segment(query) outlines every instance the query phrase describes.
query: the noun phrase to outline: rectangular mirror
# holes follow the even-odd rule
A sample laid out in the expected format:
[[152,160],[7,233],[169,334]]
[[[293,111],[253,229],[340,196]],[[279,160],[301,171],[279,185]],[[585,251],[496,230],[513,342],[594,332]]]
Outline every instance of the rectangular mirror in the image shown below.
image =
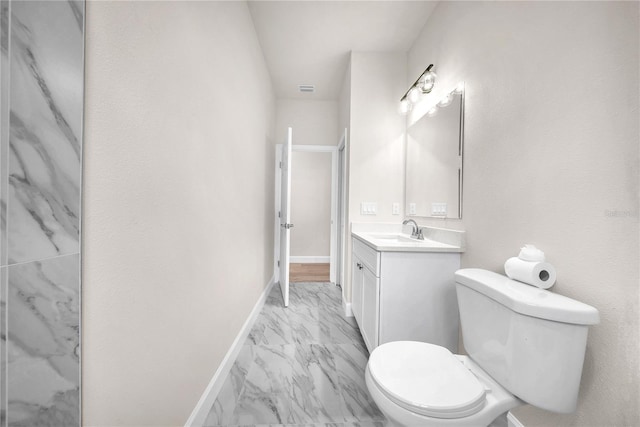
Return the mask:
[[450,218],[462,218],[462,179],[463,153],[464,91],[454,91],[446,97],[433,109],[410,126],[407,131],[405,193],[405,209],[408,216]]

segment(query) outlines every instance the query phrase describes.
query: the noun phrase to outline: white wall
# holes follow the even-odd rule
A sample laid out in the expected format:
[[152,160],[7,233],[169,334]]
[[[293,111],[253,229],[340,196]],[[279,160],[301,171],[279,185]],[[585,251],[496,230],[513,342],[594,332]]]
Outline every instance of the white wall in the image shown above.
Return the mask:
[[[406,67],[406,53],[386,53],[352,52],[349,71],[349,83],[343,86],[343,100],[341,104],[341,122],[347,116],[349,120],[348,169],[348,216],[347,223],[358,222],[399,222],[404,218],[400,215],[392,215],[392,204],[396,202],[403,206],[404,182],[404,142],[405,118],[396,113],[399,99],[405,91]],[[345,271],[346,277],[345,296],[351,301],[351,274],[350,270],[351,256],[351,240],[349,231],[347,241]],[[377,202],[377,215],[360,215],[361,202]],[[350,92],[350,104],[348,110],[344,105],[344,97]]]
[[[291,257],[326,257],[322,262],[329,262],[331,233],[331,162],[332,154],[328,152],[313,152],[293,151],[292,158],[291,221],[295,226],[291,230]],[[293,258],[291,262],[311,262],[310,258],[297,260]]]
[[[350,138],[351,90],[351,52],[348,65],[343,80],[338,101],[338,135],[345,135],[345,146],[343,152],[344,157],[342,161],[344,166],[343,177],[344,182],[343,184],[344,194],[342,195],[344,216],[342,220],[341,229],[337,231],[341,234],[342,243],[340,255],[342,263],[341,277],[337,278],[342,286],[342,290],[343,304],[347,304],[351,300],[350,296],[351,276],[351,242],[350,229],[349,206],[349,156]],[[341,215],[340,211],[337,215]]]
[[349,129],[350,123],[351,93],[351,53],[349,56],[349,63],[345,73],[337,104],[338,114],[338,127],[337,132],[339,136],[341,136],[345,128]]
[[161,426],[184,424],[273,273],[273,183],[275,102],[271,84],[245,2],[87,2],[84,210],[83,215],[83,392],[84,426]]
[[276,133],[278,142],[282,143],[286,137],[286,131],[289,126],[293,128],[294,145],[337,145],[340,137],[337,130],[338,110],[338,105],[337,101],[318,100],[278,99],[276,103]]
[[[292,179],[291,208],[292,222],[295,226],[291,231],[291,257],[303,256],[328,257],[330,252],[331,214],[331,153],[306,153],[294,151],[292,158]],[[285,140],[287,127],[293,127],[293,145],[337,145],[339,138],[337,122],[338,118],[338,103],[333,101],[286,99],[277,99],[276,128],[279,142]]]
[[576,414],[559,415],[528,407],[515,412],[526,426],[618,426],[639,425],[638,316],[639,265],[638,238],[638,137],[639,133],[638,2],[440,2],[409,53],[407,85],[430,63],[434,63],[439,77],[437,88],[450,88],[462,79],[466,84],[465,141],[463,220],[423,220],[427,224],[467,229],[467,250],[462,259],[463,267],[480,267],[503,273],[503,262],[527,242],[539,246],[558,270],[558,281],[553,291],[598,307],[602,322],[590,330],[579,405]]
[[[373,53],[353,52],[351,59],[351,85],[350,132],[351,140],[349,152],[350,157],[349,170],[349,213],[351,222],[396,222],[403,218],[397,215],[392,215],[392,205],[395,201],[402,205],[404,190],[404,142],[405,118],[397,113],[399,100],[406,89],[406,65],[407,57],[405,53]],[[377,216],[360,215],[360,202],[377,202]]]

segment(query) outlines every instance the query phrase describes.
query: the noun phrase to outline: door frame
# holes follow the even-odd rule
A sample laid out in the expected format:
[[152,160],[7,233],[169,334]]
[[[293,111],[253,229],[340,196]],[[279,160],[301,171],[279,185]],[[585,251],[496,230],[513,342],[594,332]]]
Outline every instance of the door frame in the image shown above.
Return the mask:
[[[330,282],[336,283],[337,242],[338,192],[338,163],[338,146],[320,145],[292,145],[292,151],[305,152],[331,153],[331,185],[330,208],[331,212],[330,243]],[[279,277],[279,269],[278,262],[280,246],[280,219],[278,215],[280,207],[281,193],[281,177],[279,165],[282,159],[282,143],[275,146],[276,153],[275,160],[275,193],[274,216],[274,273],[275,277]],[[296,165],[292,165],[292,170],[295,166]]]
[[337,242],[340,246],[337,251],[339,258],[336,265],[339,266],[339,273],[340,277],[336,277],[342,289],[342,299],[345,300],[344,291],[345,293],[345,269],[346,233],[343,233],[342,227],[346,228],[346,206],[347,200],[346,193],[347,189],[346,176],[347,178],[346,170],[347,164],[346,160],[347,153],[346,149],[347,139],[347,129],[345,128],[337,147],[337,169],[336,176],[337,184],[342,188],[337,188],[336,190],[341,200],[337,200],[337,222],[336,226],[337,232]]

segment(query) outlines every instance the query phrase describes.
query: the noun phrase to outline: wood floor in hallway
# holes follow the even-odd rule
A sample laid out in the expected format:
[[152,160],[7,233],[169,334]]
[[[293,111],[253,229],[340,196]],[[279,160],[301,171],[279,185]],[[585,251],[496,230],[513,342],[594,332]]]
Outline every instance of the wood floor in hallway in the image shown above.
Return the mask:
[[289,280],[294,283],[303,282],[329,282],[330,278],[330,263],[290,263],[290,269]]

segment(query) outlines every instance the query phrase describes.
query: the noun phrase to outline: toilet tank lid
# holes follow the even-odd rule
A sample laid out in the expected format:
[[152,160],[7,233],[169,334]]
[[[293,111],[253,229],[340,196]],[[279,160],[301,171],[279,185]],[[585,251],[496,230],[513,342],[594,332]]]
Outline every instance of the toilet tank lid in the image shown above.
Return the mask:
[[485,295],[512,310],[521,314],[553,321],[573,324],[590,325],[599,323],[599,313],[596,308],[561,295],[513,280],[503,275],[482,269],[468,268],[455,271],[455,282]]

